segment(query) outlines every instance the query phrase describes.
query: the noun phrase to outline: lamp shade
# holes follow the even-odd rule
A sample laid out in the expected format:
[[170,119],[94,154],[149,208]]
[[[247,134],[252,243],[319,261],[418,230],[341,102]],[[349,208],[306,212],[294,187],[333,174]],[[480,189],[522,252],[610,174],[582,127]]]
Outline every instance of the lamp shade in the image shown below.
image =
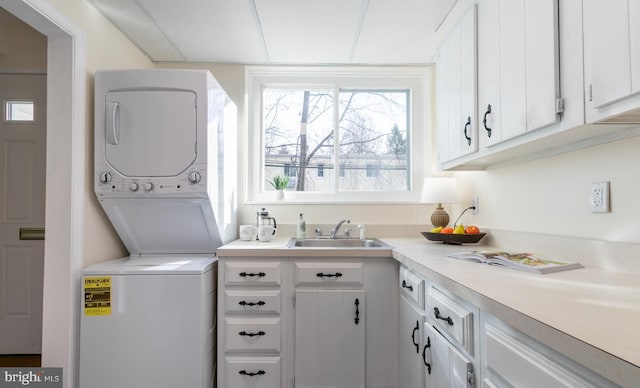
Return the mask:
[[457,203],[459,200],[456,178],[444,177],[432,177],[430,178],[426,178],[423,183],[421,202],[434,204],[449,203]]

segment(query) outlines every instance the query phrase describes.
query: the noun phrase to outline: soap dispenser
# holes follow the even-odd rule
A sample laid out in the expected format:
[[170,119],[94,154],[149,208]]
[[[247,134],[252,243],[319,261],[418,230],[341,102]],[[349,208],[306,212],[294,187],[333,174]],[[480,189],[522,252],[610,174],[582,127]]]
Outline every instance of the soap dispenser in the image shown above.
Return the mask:
[[298,239],[302,239],[306,238],[306,223],[304,219],[303,220],[303,215],[301,212],[299,215],[299,219],[296,226],[296,238]]

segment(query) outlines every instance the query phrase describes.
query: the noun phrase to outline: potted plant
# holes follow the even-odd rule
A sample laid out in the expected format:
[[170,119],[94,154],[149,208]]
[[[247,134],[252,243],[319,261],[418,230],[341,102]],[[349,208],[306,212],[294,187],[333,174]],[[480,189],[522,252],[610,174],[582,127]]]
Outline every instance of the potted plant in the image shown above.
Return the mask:
[[277,192],[277,198],[281,200],[282,199],[284,198],[284,191],[286,188],[289,182],[289,177],[287,176],[275,175],[272,180],[268,182],[274,187]]

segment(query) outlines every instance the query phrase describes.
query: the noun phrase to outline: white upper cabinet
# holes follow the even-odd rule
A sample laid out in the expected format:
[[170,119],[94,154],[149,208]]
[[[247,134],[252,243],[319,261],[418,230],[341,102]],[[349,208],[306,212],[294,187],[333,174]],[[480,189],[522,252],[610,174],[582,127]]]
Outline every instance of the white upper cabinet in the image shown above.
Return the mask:
[[479,126],[482,145],[489,146],[557,123],[561,117],[555,103],[560,96],[557,0],[529,1],[521,0],[480,0],[478,4],[478,92]]
[[471,122],[472,134],[477,134],[477,138],[472,138],[473,151],[458,154],[451,145],[452,127],[450,110],[457,107],[446,106],[445,95],[451,94],[452,70],[451,55],[441,55],[445,50],[450,51],[451,39],[449,32],[455,29],[450,27],[463,23],[461,11],[466,10],[470,1],[458,1],[439,32],[444,42],[436,60],[437,107],[439,167],[444,170],[478,170],[490,165],[510,160],[528,160],[556,154],[607,141],[601,128],[585,128],[585,95],[582,0],[475,0],[477,11],[477,79],[476,120]]
[[583,4],[584,10],[585,84],[587,122],[605,119],[609,116],[640,107],[640,100],[623,101],[640,91],[640,2],[636,0],[615,0],[606,2],[595,0],[585,0]]
[[477,75],[476,62],[476,8],[474,4],[451,31],[439,48],[436,56],[437,76],[437,127],[439,150],[439,161],[443,163],[476,152],[478,147],[476,120],[476,79]]

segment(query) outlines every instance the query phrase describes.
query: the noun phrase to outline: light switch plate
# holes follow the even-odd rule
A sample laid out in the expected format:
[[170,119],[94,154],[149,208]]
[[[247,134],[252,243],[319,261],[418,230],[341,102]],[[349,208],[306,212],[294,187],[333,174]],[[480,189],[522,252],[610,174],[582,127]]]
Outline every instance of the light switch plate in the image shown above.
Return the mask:
[[592,183],[591,188],[591,213],[604,213],[609,212],[609,182],[604,182]]

